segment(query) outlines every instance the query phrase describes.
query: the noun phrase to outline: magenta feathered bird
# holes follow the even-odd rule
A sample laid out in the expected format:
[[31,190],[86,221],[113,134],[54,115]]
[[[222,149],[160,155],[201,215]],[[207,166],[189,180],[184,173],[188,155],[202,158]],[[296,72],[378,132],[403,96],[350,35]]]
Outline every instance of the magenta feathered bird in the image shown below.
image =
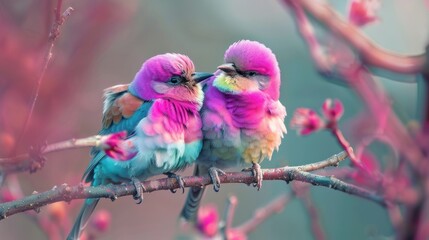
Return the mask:
[[[242,40],[231,45],[226,51],[224,57],[224,64],[219,66],[215,76],[208,80],[204,86],[205,100],[201,112],[203,124],[203,147],[197,161],[195,175],[209,174],[213,182],[215,191],[219,190],[220,184],[218,173],[224,173],[222,169],[241,166],[246,163],[253,165],[252,170],[258,180],[255,185],[260,189],[262,182],[262,174],[259,164],[265,159],[271,159],[274,149],[278,149],[282,138],[286,131],[284,120],[286,113],[285,107],[279,102],[281,78],[278,63],[275,56],[269,48],[256,41]],[[194,220],[205,188],[191,188],[181,215],[185,220]]]
[[[119,85],[108,89],[105,95],[105,104],[103,114],[103,127],[99,134],[103,135],[127,130],[128,134],[127,143],[133,145],[137,153],[130,155],[131,159],[114,159],[103,151],[94,149],[92,153],[92,159],[84,174],[84,179],[93,186],[132,181],[136,188],[137,192],[134,197],[140,204],[143,190],[140,181],[163,173],[181,180],[173,172],[180,170],[194,163],[200,152],[202,145],[202,124],[199,112],[203,102],[203,91],[198,83],[214,74],[195,72],[194,65],[189,57],[179,54],[163,54],[152,57],[145,62],[130,85]],[[67,239],[72,240],[78,239],[90,216],[100,199],[87,199],[82,208]]]

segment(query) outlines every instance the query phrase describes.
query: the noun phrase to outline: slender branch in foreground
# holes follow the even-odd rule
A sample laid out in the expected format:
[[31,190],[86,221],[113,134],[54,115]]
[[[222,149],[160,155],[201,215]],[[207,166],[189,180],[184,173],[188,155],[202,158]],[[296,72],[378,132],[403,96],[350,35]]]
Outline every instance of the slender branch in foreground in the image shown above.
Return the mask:
[[322,227],[318,211],[311,198],[309,190],[308,185],[303,186],[303,184],[295,183],[296,184],[292,184],[292,196],[297,197],[302,203],[309,216],[309,219],[313,236],[315,240],[322,240],[326,239],[325,234]]
[[260,208],[255,211],[254,216],[247,221],[242,224],[241,225],[234,228],[235,231],[241,232],[247,235],[252,231],[256,229],[259,225],[269,217],[275,213],[277,213],[281,211],[284,207],[292,198],[292,196],[288,195],[282,195],[274,200],[266,206]]
[[234,218],[235,212],[236,207],[238,202],[237,197],[233,196],[232,196],[228,198],[226,205],[222,223],[220,229],[222,236],[223,234],[224,239],[228,239],[228,232],[232,227],[232,223]]
[[282,0],[289,5],[298,5],[309,13],[329,30],[339,36],[356,49],[365,63],[372,66],[388,70],[399,73],[411,73],[415,74],[421,73],[425,63],[425,55],[423,54],[415,56],[403,56],[389,52],[376,45],[369,39],[361,33],[357,27],[347,22],[324,1],[304,0]]
[[[134,195],[136,191],[134,185],[130,183],[119,185],[109,185],[93,187],[85,187],[82,185],[72,187],[65,184],[42,193],[37,193],[19,200],[0,204],[0,219],[22,212],[29,210],[36,210],[48,204],[61,201],[70,201],[74,199],[99,198],[109,198],[113,200],[119,197],[130,195]],[[279,180],[289,182],[293,180],[310,183],[317,186],[322,186],[330,188],[363,198],[374,202],[384,207],[387,205],[386,199],[376,193],[354,185],[346,183],[333,177],[328,177],[301,171],[294,167],[282,167],[284,168],[262,169],[263,177],[264,181],[273,180]],[[142,184],[145,192],[150,192],[164,190],[176,189],[180,187],[176,179],[166,178],[148,181],[144,181]],[[243,183],[248,185],[257,181],[251,172],[231,172],[219,177],[221,183]],[[191,176],[183,178],[185,187],[200,187],[212,184],[209,176]],[[300,167],[305,169],[305,166]]]
[[28,129],[35,107],[39,94],[40,89],[42,81],[44,77],[49,64],[52,58],[54,45],[56,40],[60,34],[60,29],[63,24],[67,18],[71,15],[71,13],[74,9],[70,7],[68,8],[61,15],[62,1],[64,0],[58,0],[56,9],[55,10],[55,19],[48,37],[49,41],[49,46],[45,55],[44,61],[43,63],[42,70],[37,80],[33,95],[33,99],[30,108],[29,112],[25,121],[24,126],[19,138],[18,137],[18,142],[19,142]]

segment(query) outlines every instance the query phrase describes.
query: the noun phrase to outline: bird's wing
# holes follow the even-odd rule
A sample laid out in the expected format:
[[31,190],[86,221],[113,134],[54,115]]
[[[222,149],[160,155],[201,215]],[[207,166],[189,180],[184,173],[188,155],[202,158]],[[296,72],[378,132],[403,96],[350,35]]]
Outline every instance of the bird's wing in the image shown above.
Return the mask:
[[123,85],[117,85],[109,88],[105,90],[104,97],[104,106],[103,113],[102,128],[100,132],[103,135],[121,131],[125,131],[132,132],[136,126],[141,119],[147,115],[147,111],[143,111],[144,115],[142,117],[142,106],[144,105],[145,101],[131,94],[128,90],[128,84]]
[[[116,85],[105,90],[104,97],[104,106],[103,113],[102,128],[99,133],[101,135],[105,135],[117,132],[124,131],[128,131],[128,136],[131,135],[140,120],[146,117],[152,104],[152,101],[145,101],[132,95],[128,90],[128,84]],[[83,177],[87,182],[92,180],[93,171],[98,162],[105,157],[105,153],[97,148],[92,148],[91,153],[92,159],[83,176]]]
[[273,131],[276,132],[281,132],[281,137],[283,137],[283,133],[287,133],[287,131],[286,127],[284,123],[284,118],[285,118],[287,114],[285,106],[280,103],[280,101],[270,101],[268,104],[268,111],[269,115],[274,116],[276,120],[274,124],[270,124],[269,128],[274,128]]

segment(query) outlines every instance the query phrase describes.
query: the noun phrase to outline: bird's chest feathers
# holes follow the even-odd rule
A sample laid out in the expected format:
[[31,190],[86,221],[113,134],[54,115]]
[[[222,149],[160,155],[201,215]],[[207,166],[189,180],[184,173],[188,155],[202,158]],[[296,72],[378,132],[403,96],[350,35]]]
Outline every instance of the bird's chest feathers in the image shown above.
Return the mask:
[[202,135],[201,130],[201,121],[199,115],[197,106],[186,103],[178,103],[166,100],[157,100],[154,104],[147,117],[141,121],[138,134],[137,143],[141,157],[136,159],[141,162],[140,166],[149,163],[151,175],[169,171],[174,171],[183,167],[195,161],[200,149]]
[[231,114],[234,126],[240,130],[240,140],[243,160],[248,163],[258,163],[265,159],[271,159],[274,150],[280,145],[283,134],[286,131],[283,122],[284,116],[271,113],[269,108],[273,102],[261,94],[256,93],[243,96],[234,96],[226,99],[226,107]]
[[267,115],[266,103],[267,101],[266,97],[260,93],[250,93],[252,94],[238,95],[227,95],[225,98],[225,106],[231,117],[233,126],[238,129],[245,129],[256,130],[264,123],[264,119]]
[[182,102],[165,100],[161,100],[156,102],[153,107],[153,111],[149,115],[149,119],[151,123],[158,125],[159,133],[163,132],[163,133],[175,136],[173,141],[185,141],[185,143],[193,142],[193,141],[201,139],[202,136],[201,129],[202,124],[198,110],[198,106],[194,103]]
[[269,112],[267,108],[268,102],[269,100],[263,95],[259,93],[253,93],[255,94],[239,95],[232,95],[227,97],[225,102],[227,110],[229,111],[235,128],[239,129],[241,149],[242,149],[242,157],[246,163],[258,163],[266,158],[270,159],[274,150],[279,145],[279,133],[275,131],[272,127],[276,120]]

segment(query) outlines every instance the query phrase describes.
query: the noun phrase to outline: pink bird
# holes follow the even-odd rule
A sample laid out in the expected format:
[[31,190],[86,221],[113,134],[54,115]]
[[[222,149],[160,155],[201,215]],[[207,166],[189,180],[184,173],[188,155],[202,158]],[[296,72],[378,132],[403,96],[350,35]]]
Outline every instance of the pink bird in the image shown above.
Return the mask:
[[[84,174],[83,178],[93,186],[104,185],[110,183],[117,184],[130,181],[134,184],[136,191],[134,198],[138,204],[142,202],[143,189],[140,181],[156,175],[163,174],[176,178],[183,189],[183,182],[180,176],[173,173],[194,163],[199,154],[202,147],[202,123],[199,112],[203,102],[203,92],[199,83],[214,74],[195,72],[194,65],[190,58],[184,55],[167,53],[155,56],[145,61],[130,85],[122,85],[109,88],[105,95],[105,104],[103,114],[103,125],[100,135],[112,134],[103,141],[103,150],[93,148],[91,161]],[[79,238],[97,204],[100,199],[86,199],[82,208],[67,239],[74,240]],[[129,154],[117,148],[128,132],[125,148],[133,150]]]
[[[223,169],[241,166],[245,164],[252,164],[252,171],[258,180],[255,185],[259,189],[262,184],[262,174],[259,164],[265,159],[271,159],[274,149],[278,149],[282,138],[286,131],[284,121],[286,110],[279,100],[281,79],[279,66],[275,56],[269,48],[256,41],[242,40],[231,45],[225,53],[224,58],[225,63],[219,66],[215,76],[208,80],[204,86],[205,98],[201,114],[203,122],[203,148],[197,160],[195,175],[209,174],[213,182],[215,191],[219,191],[220,185],[218,174],[224,174]],[[199,204],[205,188],[191,188],[181,215],[185,220],[195,220]]]

